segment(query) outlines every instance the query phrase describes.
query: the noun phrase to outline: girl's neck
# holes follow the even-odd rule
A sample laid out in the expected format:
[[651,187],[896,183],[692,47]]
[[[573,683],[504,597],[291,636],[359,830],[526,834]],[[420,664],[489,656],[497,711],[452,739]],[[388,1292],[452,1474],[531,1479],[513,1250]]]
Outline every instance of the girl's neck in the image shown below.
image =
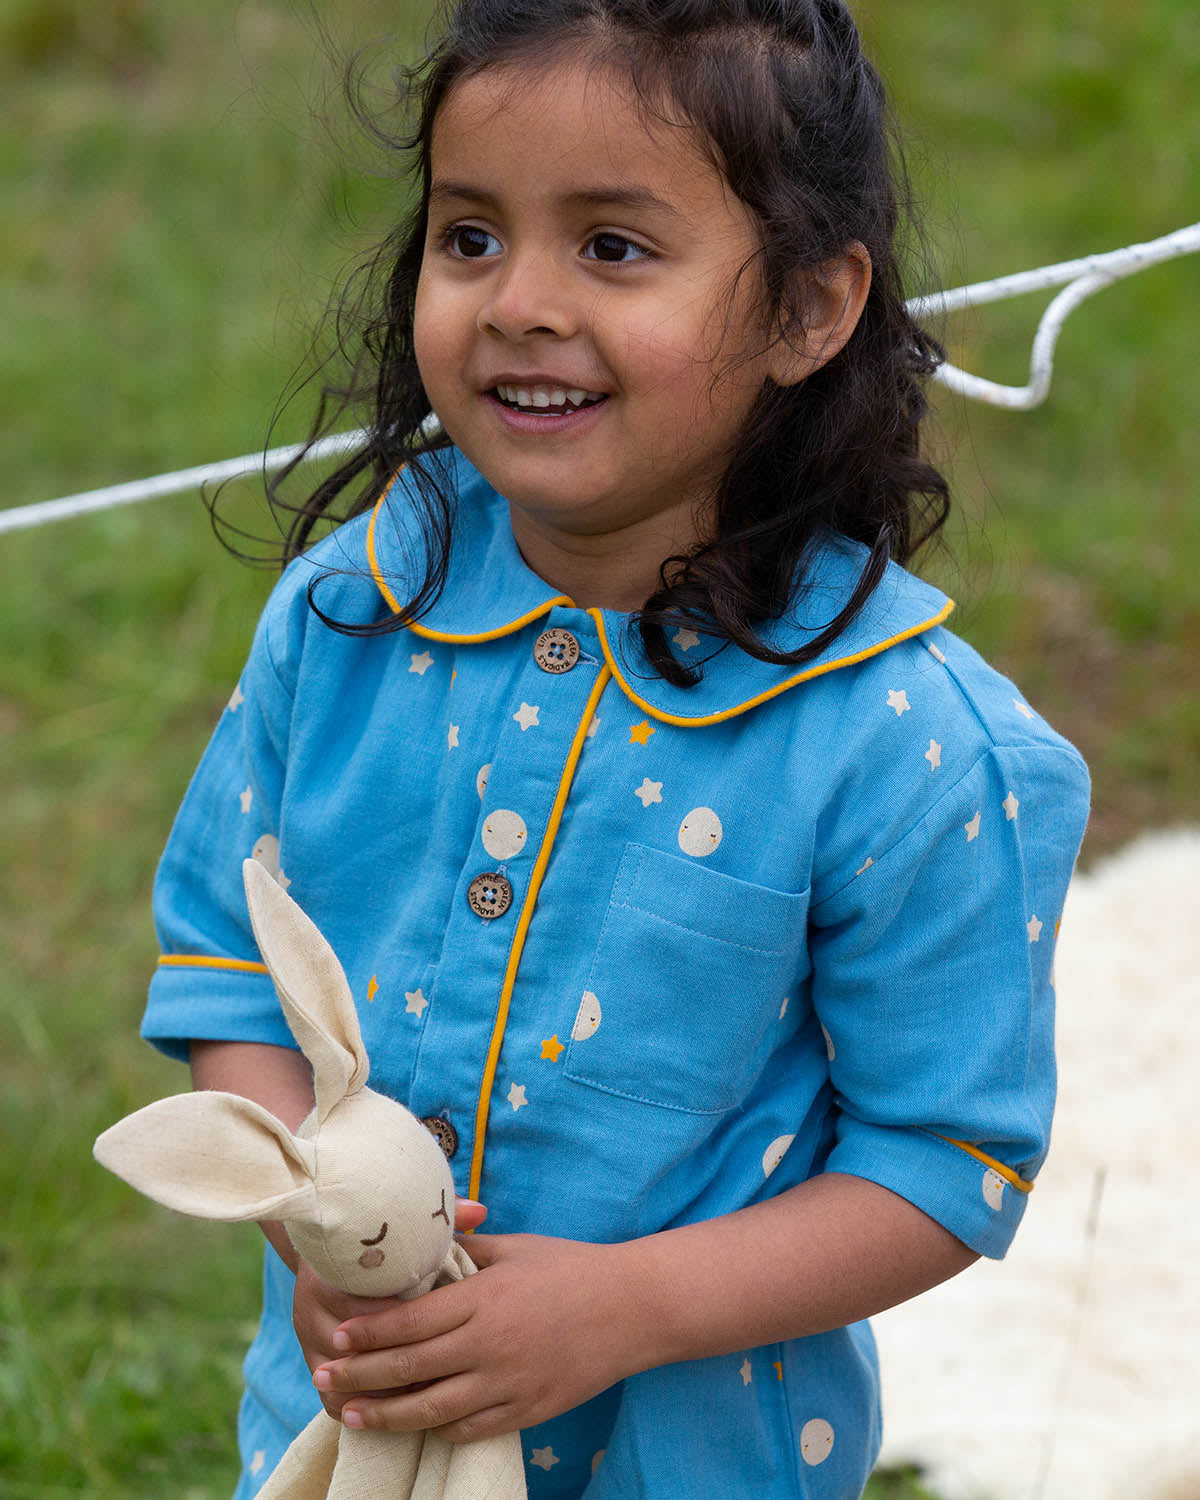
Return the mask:
[[621,530],[594,534],[564,531],[538,524],[516,506],[510,506],[511,526],[524,562],[542,579],[572,599],[581,608],[597,607],[628,613],[639,609],[661,588],[660,567],[665,558],[688,553],[702,536],[694,521],[677,512],[646,518]]

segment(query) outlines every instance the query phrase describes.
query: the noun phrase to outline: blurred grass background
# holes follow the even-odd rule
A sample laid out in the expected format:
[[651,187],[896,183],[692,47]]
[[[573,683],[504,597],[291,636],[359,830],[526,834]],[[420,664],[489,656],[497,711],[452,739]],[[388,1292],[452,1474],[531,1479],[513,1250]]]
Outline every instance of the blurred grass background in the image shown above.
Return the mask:
[[[91,1163],[90,1141],[115,1118],[186,1081],[135,1039],[145,985],[156,955],[147,908],[154,863],[182,790],[237,673],[271,575],[239,567],[213,539],[200,501],[182,497],[0,538],[0,1204],[0,1492],[9,1500],[63,1496],[222,1498],[231,1491],[238,1366],[257,1308],[256,1232],[186,1221],[153,1208]],[[396,33],[410,52],[425,15],[415,0],[154,4],[152,0],[0,0],[0,172],[7,187],[0,227],[0,467],[8,506],[258,449],[319,312],[353,256],[387,220],[401,193],[362,152],[342,154],[320,116],[337,87],[317,44],[314,15],[352,42]],[[1093,763],[1097,807],[1084,858],[1113,849],[1144,828],[1200,819],[1200,513],[1195,500],[1200,400],[1196,353],[1200,257],[1156,269],[1100,294],[1067,323],[1049,404],[1034,414],[1010,414],[939,398],[936,439],[959,503],[946,548],[928,568],[961,601],[957,627],[1003,667]],[[1200,14],[1192,0],[1044,0],[991,8],[928,0],[920,6],[858,8],[873,53],[891,83],[927,212],[934,284],[956,284],[1152,238],[1200,218]],[[1042,297],[958,315],[942,331],[956,363],[1022,384]],[[896,1475],[873,1484],[871,1500],[913,1500],[912,1479]],[[303,399],[282,415],[275,441],[300,436],[309,410]],[[239,501],[250,524],[262,522],[257,486],[243,485]]]

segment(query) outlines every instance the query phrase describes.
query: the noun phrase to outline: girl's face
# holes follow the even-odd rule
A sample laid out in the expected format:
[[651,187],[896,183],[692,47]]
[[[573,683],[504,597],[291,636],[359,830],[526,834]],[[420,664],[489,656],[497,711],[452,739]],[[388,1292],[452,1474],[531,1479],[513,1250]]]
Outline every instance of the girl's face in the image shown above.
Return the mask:
[[[757,265],[737,275],[759,248],[754,222],[705,155],[694,130],[672,125],[650,126],[615,74],[583,63],[542,68],[496,67],[454,85],[438,112],[433,129],[429,226],[416,300],[415,351],[427,395],[452,440],[510,503],[514,533],[530,566],[560,587],[584,579],[577,601],[635,608],[654,587],[658,563],[704,535],[705,510],[728,460],[732,443],[765,379],[800,379],[819,359],[797,369],[794,349],[765,353],[769,322],[759,301]],[[588,560],[596,561],[599,597],[585,598]]]

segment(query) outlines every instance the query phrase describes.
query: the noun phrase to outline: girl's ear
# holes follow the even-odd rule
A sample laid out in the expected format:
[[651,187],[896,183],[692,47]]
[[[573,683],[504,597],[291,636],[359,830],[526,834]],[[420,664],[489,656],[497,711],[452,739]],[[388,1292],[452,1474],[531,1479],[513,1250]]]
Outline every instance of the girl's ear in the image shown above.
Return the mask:
[[843,255],[804,273],[795,290],[794,303],[784,312],[779,339],[768,355],[768,374],[777,386],[790,386],[800,383],[839,353],[854,332],[863,311],[871,283],[872,268],[869,253],[859,241],[851,242]]
[[254,1102],[234,1095],[209,1090],[161,1099],[112,1126],[96,1140],[93,1150],[96,1161],[157,1202],[191,1216],[228,1221],[301,1217],[315,1213],[314,1152],[307,1142],[295,1139],[281,1121]]
[[260,862],[247,858],[242,867],[251,922],[264,961],[270,971],[287,1020],[297,1042],[313,1067],[318,1122],[323,1122],[336,1103],[365,1086],[369,1068],[351,992],[338,959],[320,931]]

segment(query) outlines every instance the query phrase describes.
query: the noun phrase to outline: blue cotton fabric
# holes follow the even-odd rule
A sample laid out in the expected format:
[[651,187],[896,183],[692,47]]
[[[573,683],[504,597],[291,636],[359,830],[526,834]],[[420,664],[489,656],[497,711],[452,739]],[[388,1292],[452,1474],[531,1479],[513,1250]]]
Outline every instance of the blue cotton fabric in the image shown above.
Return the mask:
[[[514,938],[539,850],[549,857],[517,972],[490,1100],[479,1188],[491,1233],[530,1232],[612,1243],[735,1210],[829,1170],[865,1177],[907,1198],[982,1255],[1002,1256],[1016,1229],[1047,1146],[1053,1096],[1053,942],[1089,806],[1085,766],[1012,685],[940,624],[949,606],[939,591],[892,566],[861,616],[813,665],[774,667],[728,647],[707,660],[699,687],[678,689],[654,675],[625,616],[575,607],[525,567],[512,538],[505,503],[453,449],[437,458],[459,494],[447,588],[416,630],[348,637],[323,625],[306,597],[342,622],[378,622],[403,598],[423,542],[404,473],[372,517],[356,518],[289,567],[264,611],[245,671],[188,791],[158,872],[155,909],[165,962],[152,983],[142,1034],[180,1060],[194,1038],[293,1044],[269,980],[254,965],[239,865],[252,852],[274,869],[337,950],[356,999],[374,1087],[456,1127],[455,1186],[467,1193],[482,1077]],[[879,1448],[878,1375],[866,1324],[805,1340],[647,1372],[522,1437],[531,1500],[687,1500],[857,1497]],[[267,1248],[262,1326],[246,1361],[240,1497],[252,1496],[318,1403],[291,1327],[291,1275]],[[847,600],[866,560],[863,547],[830,534],[808,558],[807,586],[770,638],[789,649],[808,641]],[[512,908],[486,922],[467,903],[471,880],[497,870],[513,885]],[[572,632],[581,656],[557,674],[538,666],[534,643],[552,626]],[[708,656],[718,643],[682,630],[673,645],[685,662]],[[587,702],[611,667],[591,719]]]

